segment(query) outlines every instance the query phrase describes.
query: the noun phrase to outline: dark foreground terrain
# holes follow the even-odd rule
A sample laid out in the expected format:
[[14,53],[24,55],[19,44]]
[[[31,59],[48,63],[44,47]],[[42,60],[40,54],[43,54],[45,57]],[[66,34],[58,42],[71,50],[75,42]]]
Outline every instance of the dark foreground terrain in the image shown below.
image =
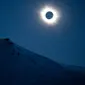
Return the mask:
[[85,85],[85,71],[83,67],[80,68],[75,70],[76,66],[70,68],[67,66],[64,67],[57,63],[45,57],[39,55],[23,48],[24,47],[21,47],[11,41],[12,40],[6,39],[0,39],[0,85]]

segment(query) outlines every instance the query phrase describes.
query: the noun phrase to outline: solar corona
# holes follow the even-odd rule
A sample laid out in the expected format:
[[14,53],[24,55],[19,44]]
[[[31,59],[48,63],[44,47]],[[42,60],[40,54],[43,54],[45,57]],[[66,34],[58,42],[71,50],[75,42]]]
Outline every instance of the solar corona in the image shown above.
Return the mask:
[[59,14],[58,10],[50,6],[45,6],[45,7],[41,9],[40,13],[40,17],[46,24],[51,25],[57,24],[57,23],[59,19]]

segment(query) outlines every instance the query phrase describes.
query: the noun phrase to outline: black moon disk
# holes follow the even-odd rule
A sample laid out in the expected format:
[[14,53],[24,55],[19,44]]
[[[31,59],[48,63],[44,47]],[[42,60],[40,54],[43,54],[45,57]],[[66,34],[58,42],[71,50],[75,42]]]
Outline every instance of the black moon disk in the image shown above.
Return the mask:
[[51,19],[53,17],[53,13],[50,11],[48,11],[45,16],[46,16],[47,19]]

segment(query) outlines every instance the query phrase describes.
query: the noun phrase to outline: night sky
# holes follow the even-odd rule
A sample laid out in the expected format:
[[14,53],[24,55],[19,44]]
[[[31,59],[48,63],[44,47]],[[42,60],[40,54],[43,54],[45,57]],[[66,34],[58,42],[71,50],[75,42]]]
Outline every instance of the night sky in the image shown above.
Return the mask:
[[[64,64],[72,65],[76,65],[85,66],[85,1],[83,0],[0,0],[0,38],[4,38],[5,37],[9,38],[14,42],[19,45],[41,55],[45,56],[57,62]],[[42,22],[44,21],[40,20],[40,16],[36,13],[45,5],[51,4],[55,6],[58,8],[61,14],[61,17],[59,21],[56,25],[52,26],[49,26]]]

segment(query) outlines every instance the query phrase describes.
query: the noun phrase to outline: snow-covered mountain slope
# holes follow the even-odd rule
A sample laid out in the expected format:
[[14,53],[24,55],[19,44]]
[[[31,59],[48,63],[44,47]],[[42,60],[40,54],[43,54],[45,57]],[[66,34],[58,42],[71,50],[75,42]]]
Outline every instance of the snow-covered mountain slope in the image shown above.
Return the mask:
[[62,65],[63,67],[69,70],[76,71],[83,73],[85,73],[85,67],[80,66],[68,65]]
[[[80,80],[80,83],[83,83],[79,85],[84,85],[85,82],[84,81],[85,76],[84,76],[80,73],[73,72],[66,69],[64,67],[57,63],[47,58],[32,52],[23,48],[24,47],[19,46],[11,41],[12,40],[6,39],[0,39],[0,85],[60,85],[64,84],[66,85],[70,84],[68,85],[72,85],[74,84],[73,80],[74,81],[79,84],[76,80]],[[81,81],[80,79],[81,77]],[[75,74],[77,75],[74,75]]]

